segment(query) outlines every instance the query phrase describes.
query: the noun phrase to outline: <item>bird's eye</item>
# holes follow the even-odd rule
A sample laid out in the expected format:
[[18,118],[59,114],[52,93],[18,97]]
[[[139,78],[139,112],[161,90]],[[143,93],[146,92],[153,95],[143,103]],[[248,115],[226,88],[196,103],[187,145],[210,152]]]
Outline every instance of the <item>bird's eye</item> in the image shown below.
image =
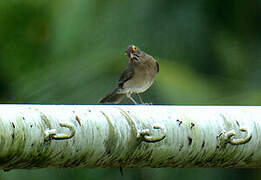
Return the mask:
[[136,46],[133,45],[132,48],[132,49],[135,53],[137,49]]

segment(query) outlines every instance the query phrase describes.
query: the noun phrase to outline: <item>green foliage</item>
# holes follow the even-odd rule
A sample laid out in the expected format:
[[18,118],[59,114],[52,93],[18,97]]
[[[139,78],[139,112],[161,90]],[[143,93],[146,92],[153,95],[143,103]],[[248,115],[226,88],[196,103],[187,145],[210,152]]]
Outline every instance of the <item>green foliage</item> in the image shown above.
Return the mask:
[[203,0],[195,2],[170,1],[166,3],[155,1],[131,1],[127,2],[109,1],[70,1],[58,2],[18,1],[3,1],[0,5],[1,12],[0,21],[3,26],[0,29],[0,60],[0,89],[2,102],[18,103],[61,103],[84,104],[95,104],[100,97],[111,91],[116,84],[121,72],[127,64],[127,58],[122,55],[128,44],[134,43],[159,60],[161,71],[154,86],[144,95],[147,101],[160,104],[259,104],[259,98],[254,98],[250,102],[247,97],[253,95],[260,97],[259,77],[261,61],[259,34],[260,24],[257,20],[261,13],[255,8],[255,3],[239,2],[228,2],[226,7],[219,1],[208,2]]

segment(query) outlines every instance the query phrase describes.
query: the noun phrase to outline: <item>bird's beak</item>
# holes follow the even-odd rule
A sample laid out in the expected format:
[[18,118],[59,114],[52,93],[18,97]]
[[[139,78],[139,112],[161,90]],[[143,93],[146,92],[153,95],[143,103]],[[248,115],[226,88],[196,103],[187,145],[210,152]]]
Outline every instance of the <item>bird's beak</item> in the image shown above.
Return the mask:
[[126,52],[123,54],[126,56],[128,56],[128,53]]
[[139,56],[135,55],[137,54],[130,53],[130,57],[129,55],[130,59],[135,59],[133,60],[139,61],[139,59],[140,61]]

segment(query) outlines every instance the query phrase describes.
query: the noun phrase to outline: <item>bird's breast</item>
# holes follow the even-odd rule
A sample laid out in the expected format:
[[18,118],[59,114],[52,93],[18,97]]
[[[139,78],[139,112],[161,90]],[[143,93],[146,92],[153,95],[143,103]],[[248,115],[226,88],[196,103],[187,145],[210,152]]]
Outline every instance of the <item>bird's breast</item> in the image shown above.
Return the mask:
[[150,63],[146,63],[137,65],[134,70],[134,75],[131,79],[124,83],[123,88],[121,91],[125,93],[141,93],[147,90],[153,83],[155,79],[157,73],[156,69],[156,65],[153,61],[154,64]]

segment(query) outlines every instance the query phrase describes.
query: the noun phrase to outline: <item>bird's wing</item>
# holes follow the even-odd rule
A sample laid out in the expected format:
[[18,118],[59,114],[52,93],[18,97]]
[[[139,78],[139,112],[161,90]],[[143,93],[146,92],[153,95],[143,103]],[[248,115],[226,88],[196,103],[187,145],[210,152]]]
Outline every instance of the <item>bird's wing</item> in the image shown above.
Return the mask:
[[123,84],[134,76],[134,70],[133,66],[127,66],[129,67],[125,69],[121,75],[120,80],[119,78],[119,83],[118,83],[121,88],[123,87]]
[[156,70],[158,74],[159,72],[159,65],[157,61],[156,62]]

